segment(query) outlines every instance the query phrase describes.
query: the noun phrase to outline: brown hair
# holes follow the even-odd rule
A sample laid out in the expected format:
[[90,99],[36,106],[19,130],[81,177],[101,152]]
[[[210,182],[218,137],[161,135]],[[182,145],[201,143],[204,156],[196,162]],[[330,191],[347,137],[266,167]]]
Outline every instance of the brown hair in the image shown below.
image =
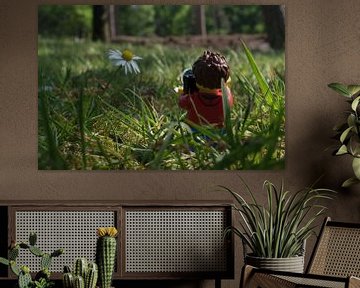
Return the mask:
[[226,60],[224,56],[218,53],[216,53],[206,50],[201,57],[196,60],[192,67],[193,72],[195,77],[196,83],[204,87],[211,89],[221,88],[221,81],[222,77],[226,82],[228,80],[230,73],[230,69]]

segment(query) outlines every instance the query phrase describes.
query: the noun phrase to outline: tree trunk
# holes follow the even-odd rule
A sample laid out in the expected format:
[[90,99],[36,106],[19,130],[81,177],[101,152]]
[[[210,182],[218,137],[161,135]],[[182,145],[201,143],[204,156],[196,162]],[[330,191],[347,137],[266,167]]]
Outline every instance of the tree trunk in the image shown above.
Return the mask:
[[110,37],[110,41],[111,40],[115,39],[117,35],[116,26],[116,16],[115,5],[109,5],[109,16],[108,14],[109,20]]
[[206,37],[207,32],[206,29],[205,7],[204,5],[203,5],[194,5],[193,7],[194,33],[196,35],[200,35],[204,37]]
[[271,47],[276,50],[284,49],[285,45],[285,14],[284,7],[277,5],[263,5],[262,7],[266,28],[268,39]]
[[109,22],[108,20],[106,7],[103,5],[93,5],[93,27],[92,40],[95,41],[99,40],[105,42],[109,42],[110,38],[109,31]]

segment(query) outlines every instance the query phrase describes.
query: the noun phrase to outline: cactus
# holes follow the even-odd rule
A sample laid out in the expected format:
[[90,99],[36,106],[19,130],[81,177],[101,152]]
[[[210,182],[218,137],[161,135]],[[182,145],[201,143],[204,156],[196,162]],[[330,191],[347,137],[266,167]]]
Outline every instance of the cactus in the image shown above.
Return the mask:
[[43,256],[44,253],[40,250],[41,249],[35,246],[30,246],[29,249],[30,252],[34,255],[39,257]]
[[95,288],[97,283],[98,275],[98,269],[96,263],[92,263],[92,262],[88,264],[87,258],[78,258],[74,263],[74,270],[72,274],[71,270],[69,266],[64,266],[63,280],[63,284],[64,288],[79,288],[76,285],[80,287],[87,288]]
[[64,273],[62,278],[63,286],[65,288],[73,288],[74,286],[74,277],[72,273],[66,272],[68,273]]
[[1,257],[0,258],[0,263],[8,266],[10,263],[8,259]]
[[97,281],[98,277],[98,267],[96,263],[89,263],[88,268],[86,273],[85,282],[85,288],[95,288],[96,286]]
[[51,257],[57,257],[64,253],[64,250],[62,249],[59,249],[55,250],[55,251],[51,253]]
[[18,258],[19,252],[19,246],[16,245],[16,246],[8,251],[8,254],[9,260],[16,260],[17,256]]
[[52,258],[50,254],[46,253],[44,253],[41,258],[41,264],[40,262],[41,269],[47,268],[48,269],[49,269],[52,261]]
[[32,232],[31,232],[29,236],[29,243],[31,246],[35,246],[37,241],[37,237],[36,233]]
[[[0,257],[0,263],[5,265],[10,266],[11,271],[18,277],[18,284],[19,288],[38,287],[42,283],[49,285],[53,282],[50,281],[50,273],[49,268],[53,257],[59,256],[63,253],[63,249],[59,249],[50,254],[42,252],[40,248],[35,246],[37,237],[35,233],[30,233],[29,240],[29,244],[23,242],[17,243],[15,241],[11,241],[11,244],[8,251],[8,259]],[[20,249],[28,250],[29,252],[38,257],[41,257],[41,264],[40,262],[41,270],[35,275],[35,281],[32,280],[29,267],[25,266],[19,267],[16,262]]]
[[96,259],[99,271],[99,280],[101,288],[110,288],[112,279],[112,276],[114,269],[116,254],[116,238],[117,232],[116,228],[112,227],[105,228],[97,228],[97,235],[100,237],[97,239],[96,254]]
[[18,282],[18,284],[19,288],[28,288],[32,280],[30,273],[28,272],[21,271],[19,275]]
[[86,274],[88,263],[86,258],[78,258],[75,262],[74,269],[74,274],[77,276],[81,276],[84,280]]
[[69,266],[65,265],[63,269],[63,273],[71,273],[71,268]]
[[25,249],[29,249],[30,245],[29,245],[25,243],[20,243],[19,246],[20,248]]
[[75,288],[85,288],[85,285],[84,280],[82,276],[77,275],[74,277],[73,286]]
[[9,262],[10,266],[10,267],[12,271],[15,275],[19,276],[19,275],[21,271],[19,267],[17,266],[15,261],[13,260],[12,260]]

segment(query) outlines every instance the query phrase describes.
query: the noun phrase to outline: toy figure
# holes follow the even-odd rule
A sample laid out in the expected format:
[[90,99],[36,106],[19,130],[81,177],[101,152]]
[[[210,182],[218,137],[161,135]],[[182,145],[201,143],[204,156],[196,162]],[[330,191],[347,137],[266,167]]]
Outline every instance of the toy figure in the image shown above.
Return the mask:
[[221,85],[221,79],[224,79],[225,84],[225,89],[227,89],[229,107],[233,106],[233,97],[229,88],[228,85],[230,81],[230,70],[225,58],[220,54],[209,51],[205,51],[202,56],[196,60],[191,69],[186,70],[183,75],[183,93],[180,97],[179,102],[179,106],[187,111],[187,119],[190,123],[194,123],[198,125],[213,125],[220,128],[224,126],[224,118],[223,103]]

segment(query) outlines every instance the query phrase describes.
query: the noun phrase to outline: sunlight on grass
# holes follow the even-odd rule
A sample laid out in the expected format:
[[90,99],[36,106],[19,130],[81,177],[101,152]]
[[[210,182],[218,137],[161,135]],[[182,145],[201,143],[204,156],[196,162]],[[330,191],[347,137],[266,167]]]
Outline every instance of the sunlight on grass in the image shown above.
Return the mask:
[[[202,126],[194,130],[185,123],[185,113],[177,106],[178,96],[172,88],[179,85],[179,74],[186,68],[190,67],[204,49],[200,47],[188,49],[156,45],[148,47],[141,46],[109,45],[99,43],[83,42],[75,43],[69,40],[52,40],[39,38],[39,126],[38,157],[39,169],[166,169],[170,170],[183,169],[197,170],[214,169],[284,169],[285,149],[285,112],[284,53],[254,54],[240,46],[236,51],[228,48],[221,51],[226,57],[231,67],[232,89],[235,99],[233,108],[226,113],[226,129],[218,129]],[[106,57],[106,51],[110,48],[122,49],[129,48],[144,59],[139,62],[141,73],[137,75],[124,75],[123,71],[116,71]]]

